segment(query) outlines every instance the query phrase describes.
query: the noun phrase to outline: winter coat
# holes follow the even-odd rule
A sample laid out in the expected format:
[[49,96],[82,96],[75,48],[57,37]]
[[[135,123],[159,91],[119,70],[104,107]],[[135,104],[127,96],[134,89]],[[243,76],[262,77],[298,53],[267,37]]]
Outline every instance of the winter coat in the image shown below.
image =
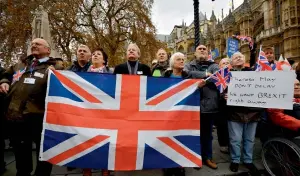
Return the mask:
[[[218,90],[214,83],[208,81],[206,85],[202,88],[200,89],[201,95],[201,113],[217,113],[219,110],[219,99],[220,95]],[[196,59],[185,65],[185,69],[183,70],[190,72],[196,72],[199,79],[206,79],[207,77],[206,72],[213,74],[219,70],[219,65],[211,61],[205,61],[197,62]]]
[[[151,76],[151,71],[150,67],[144,64],[140,63],[138,63],[138,67],[136,75],[140,75]],[[124,63],[116,66],[114,70],[114,74],[130,74],[128,69],[127,62]],[[134,63],[135,65],[135,62],[131,62]],[[134,66],[131,67],[134,68]]]
[[300,99],[296,99],[296,101],[293,106],[293,110],[272,109],[269,109],[267,110],[268,114],[268,119],[270,120],[276,125],[295,131],[299,131],[300,129]]
[[154,66],[152,70],[152,74],[150,75],[155,76],[157,77],[157,76],[153,74],[156,74],[158,72],[159,72],[158,75],[158,77],[161,76],[163,76],[165,71],[169,68],[169,64],[167,62],[166,60],[166,64],[163,66],[158,63]]
[[[39,60],[35,63],[33,58],[34,57],[30,56],[25,59],[12,66],[5,71],[0,82],[0,84],[4,83],[8,83],[10,86],[9,92],[6,99],[10,100],[8,108],[6,117],[11,120],[18,120],[22,119],[23,115],[31,113],[35,114],[39,114],[43,115],[45,110],[45,100],[47,87],[48,71],[49,71],[48,67],[52,65],[56,70],[63,69],[61,60],[59,60],[52,58],[44,58]],[[34,82],[26,82],[29,80]]]
[[81,67],[78,62],[79,61],[74,61],[72,65],[66,69],[74,72],[87,72],[91,64],[89,61],[85,66]]
[[[260,120],[262,113],[264,109],[262,108],[247,107],[239,106],[228,106],[227,105],[226,110],[228,114],[228,117],[230,121],[246,123],[251,122],[256,122]],[[246,67],[247,68],[244,68],[240,71],[253,71],[253,69]],[[236,70],[232,69],[231,68],[231,72],[233,72]],[[227,92],[227,90],[224,91]]]

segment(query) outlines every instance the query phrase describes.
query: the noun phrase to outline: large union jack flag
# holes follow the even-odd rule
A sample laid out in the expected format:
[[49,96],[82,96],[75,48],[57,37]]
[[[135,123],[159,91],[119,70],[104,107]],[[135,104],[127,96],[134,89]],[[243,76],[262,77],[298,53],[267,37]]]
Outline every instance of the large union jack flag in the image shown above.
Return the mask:
[[209,77],[210,81],[214,83],[220,92],[221,93],[223,93],[225,89],[226,89],[230,82],[231,74],[228,67],[224,67],[226,68],[223,68],[218,71],[211,76]]
[[200,140],[200,96],[197,86],[197,80],[189,80],[157,78],[142,76],[101,74],[97,73],[76,73],[68,71],[49,71],[48,89],[46,100],[46,108],[40,153],[40,160],[47,161],[53,164],[72,167],[117,170],[132,170],[179,167],[195,167],[202,166]]

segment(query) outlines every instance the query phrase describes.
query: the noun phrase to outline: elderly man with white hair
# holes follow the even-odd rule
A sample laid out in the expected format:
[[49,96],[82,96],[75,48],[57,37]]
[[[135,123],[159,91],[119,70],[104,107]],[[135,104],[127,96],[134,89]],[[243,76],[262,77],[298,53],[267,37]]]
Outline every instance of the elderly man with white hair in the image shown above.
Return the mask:
[[8,121],[9,127],[10,140],[12,145],[16,161],[15,165],[17,171],[16,176],[30,176],[33,169],[32,142],[36,144],[37,149],[36,154],[36,167],[34,175],[39,176],[51,176],[52,166],[49,162],[41,161],[39,159],[39,151],[41,140],[41,136],[43,124],[43,119],[45,111],[45,100],[47,88],[48,72],[48,68],[59,69],[63,69],[62,63],[60,59],[50,58],[51,48],[49,44],[45,39],[37,38],[31,41],[31,55],[20,61],[6,70],[1,77],[0,84],[0,93],[5,93],[9,101],[5,116],[7,121]]
[[114,74],[123,74],[138,75],[142,75],[151,76],[151,71],[150,67],[146,65],[139,62],[139,57],[140,59],[141,53],[139,48],[136,44],[132,43],[133,44],[129,44],[126,54],[127,60],[125,63],[118,65],[115,67]]
[[[243,159],[244,164],[249,170],[251,175],[255,175],[255,176],[259,175],[258,171],[253,162],[253,151],[257,124],[261,116],[263,109],[259,108],[255,108],[238,106],[227,106],[226,110],[228,111],[228,117],[229,145],[231,159],[230,170],[234,172],[238,171],[240,161],[241,153],[241,147],[243,144],[243,154],[244,152]],[[252,69],[245,66],[245,56],[239,52],[235,52],[232,56],[230,64],[232,68],[231,70],[232,72],[239,71],[252,71]],[[227,93],[224,94],[225,99],[227,99]]]

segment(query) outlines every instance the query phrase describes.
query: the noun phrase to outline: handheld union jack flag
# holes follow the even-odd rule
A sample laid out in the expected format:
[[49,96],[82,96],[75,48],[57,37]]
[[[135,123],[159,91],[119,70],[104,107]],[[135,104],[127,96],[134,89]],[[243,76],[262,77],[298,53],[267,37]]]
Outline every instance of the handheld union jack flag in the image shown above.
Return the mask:
[[221,93],[223,93],[225,89],[226,89],[230,82],[231,74],[228,67],[224,67],[226,68],[223,68],[218,71],[211,76],[210,77],[210,81],[212,81],[216,86],[220,92]]
[[83,168],[118,170],[130,170],[184,167],[195,167],[202,166],[200,140],[200,95],[197,80],[189,80],[157,78],[142,76],[101,74],[97,73],[76,73],[68,71],[49,71],[48,89],[46,100],[46,108],[42,138],[42,145],[40,150],[41,160],[49,162],[56,165]]
[[13,84],[18,81],[19,81],[19,80],[24,73],[25,73],[26,69],[25,67],[23,70],[19,70],[14,73],[12,83]]
[[275,69],[277,67],[273,68],[271,67],[266,56],[265,57],[265,53],[262,50],[262,46],[260,47],[259,58],[258,56],[256,71],[271,71]]
[[254,42],[252,38],[248,36],[233,35],[233,37],[234,37],[242,41],[244,41],[249,42],[249,46],[251,50],[253,50],[254,44]]

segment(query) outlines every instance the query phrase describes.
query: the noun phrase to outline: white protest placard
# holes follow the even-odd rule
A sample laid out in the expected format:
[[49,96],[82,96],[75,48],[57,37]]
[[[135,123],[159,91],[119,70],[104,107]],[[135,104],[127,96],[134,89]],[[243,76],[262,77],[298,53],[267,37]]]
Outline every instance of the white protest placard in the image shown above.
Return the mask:
[[289,109],[293,109],[294,83],[295,79],[296,79],[294,71],[285,71],[287,72],[279,71],[265,71],[261,72],[253,71],[233,71],[229,86],[228,87],[228,94],[227,105],[236,106],[254,107],[269,108]]

